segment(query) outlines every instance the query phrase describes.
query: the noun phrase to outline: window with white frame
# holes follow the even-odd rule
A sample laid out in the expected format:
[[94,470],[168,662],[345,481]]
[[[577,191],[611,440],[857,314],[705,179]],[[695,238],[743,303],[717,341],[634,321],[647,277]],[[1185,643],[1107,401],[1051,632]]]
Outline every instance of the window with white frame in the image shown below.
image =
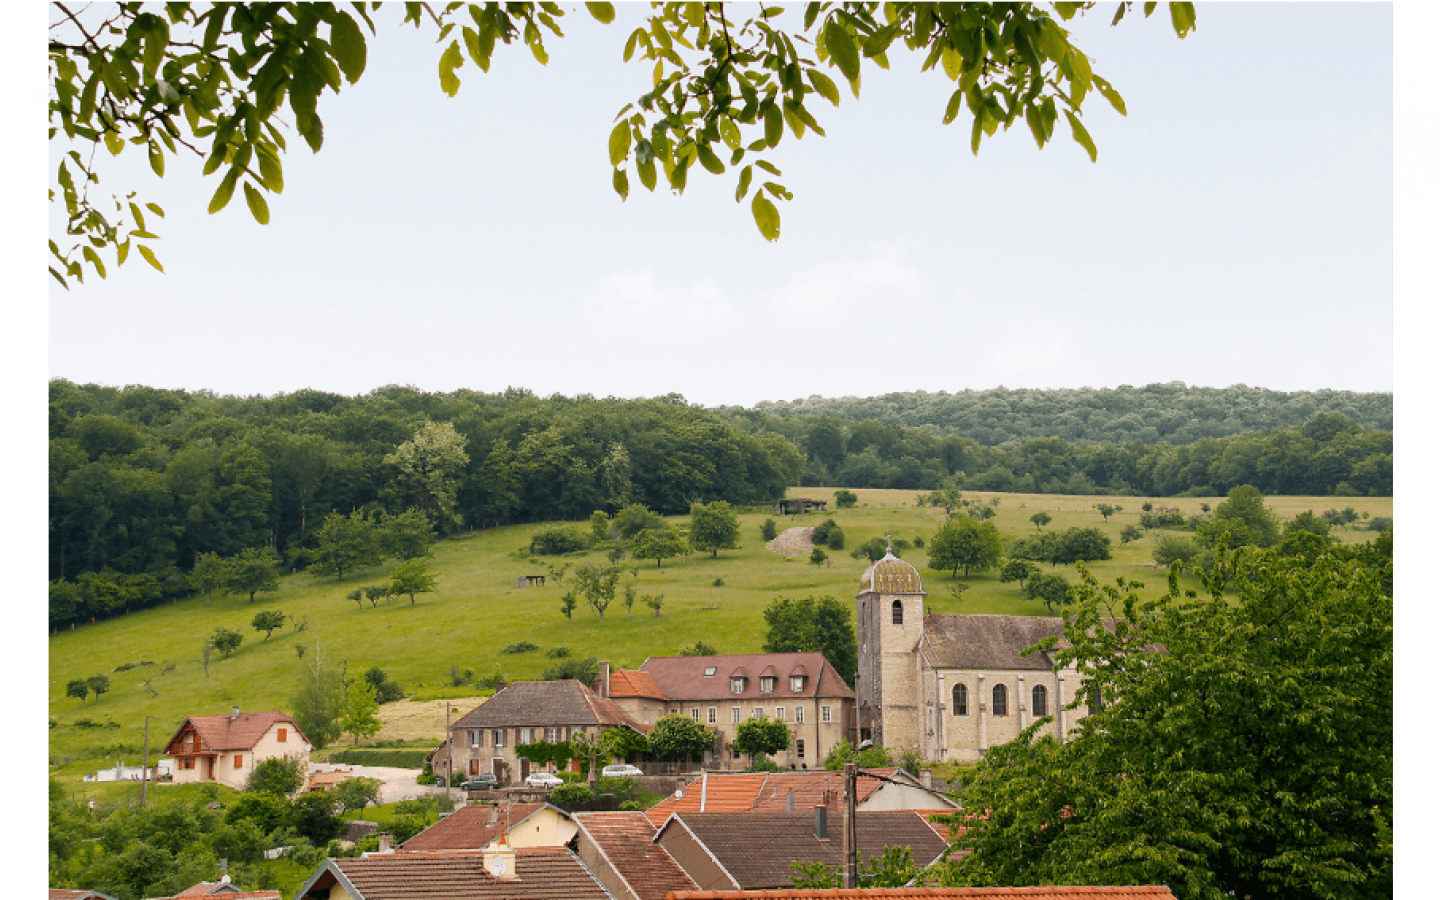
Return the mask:
[[530,727],[518,729],[518,744],[529,744],[533,742],[534,729]]
[[716,707],[709,707],[707,711],[707,724],[716,724],[718,720]]
[[545,727],[545,741],[548,743],[556,743],[560,740],[559,735],[560,729],[557,727]]
[[737,676],[730,679],[730,692],[737,695],[744,693],[746,678]]
[[786,712],[785,707],[776,707],[775,713],[776,711],[775,717],[777,721],[785,721],[785,714]]
[[763,708],[756,707],[752,709],[752,718],[762,718],[764,714]]
[[695,721],[699,721],[699,712],[698,708],[691,708],[689,712],[691,716]]
[[794,709],[794,722],[798,724],[803,724],[804,720],[804,706],[796,706]]
[[492,746],[499,748],[506,745],[505,736],[506,738],[506,729],[492,729]]
[[472,729],[468,731],[469,745],[472,748],[477,748],[481,746],[480,739],[481,731],[478,729]]
[[775,691],[777,680],[776,676],[760,676],[760,693],[772,693]]
[[732,724],[739,723],[740,721],[741,708],[737,707],[732,707],[732,716],[731,720]]
[[829,706],[821,706],[820,713],[822,723],[830,723],[832,720],[832,708]]
[[790,678],[790,691],[793,693],[801,693],[804,689],[805,676],[801,675],[792,675]]

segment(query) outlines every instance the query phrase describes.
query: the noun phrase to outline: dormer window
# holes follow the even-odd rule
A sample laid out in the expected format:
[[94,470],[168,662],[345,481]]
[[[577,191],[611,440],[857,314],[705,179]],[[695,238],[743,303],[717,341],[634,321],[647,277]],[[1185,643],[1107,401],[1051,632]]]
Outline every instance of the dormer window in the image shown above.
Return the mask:
[[737,695],[743,693],[745,689],[746,678],[742,677],[732,677],[730,680],[730,692]]
[[774,676],[760,676],[760,693],[774,693],[776,685],[778,679]]
[[790,691],[793,693],[801,693],[804,689],[805,675],[792,675],[790,678]]

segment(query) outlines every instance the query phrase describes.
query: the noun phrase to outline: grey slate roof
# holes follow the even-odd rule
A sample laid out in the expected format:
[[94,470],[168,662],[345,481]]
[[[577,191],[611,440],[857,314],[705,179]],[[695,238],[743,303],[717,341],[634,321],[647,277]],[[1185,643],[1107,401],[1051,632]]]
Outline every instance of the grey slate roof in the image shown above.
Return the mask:
[[1038,652],[1022,657],[1021,652],[1050,636],[1061,636],[1060,648],[1067,645],[1063,640],[1064,623],[1062,618],[1001,615],[932,614],[925,617],[919,650],[931,667],[991,670],[1049,670],[1053,668],[1049,654]]
[[452,728],[505,728],[510,727],[608,725],[629,727],[642,732],[647,729],[634,721],[612,700],[601,698],[577,680],[560,681],[516,682],[507,685],[485,702],[452,724]]

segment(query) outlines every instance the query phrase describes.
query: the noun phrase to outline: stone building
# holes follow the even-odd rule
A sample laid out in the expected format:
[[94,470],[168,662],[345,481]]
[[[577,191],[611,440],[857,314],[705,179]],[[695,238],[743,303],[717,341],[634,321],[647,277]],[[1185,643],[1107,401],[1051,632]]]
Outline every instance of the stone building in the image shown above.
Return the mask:
[[925,615],[925,592],[916,568],[889,553],[863,573],[857,598],[859,673],[856,686],[860,735],[893,750],[917,750],[926,761],[978,760],[990,746],[1010,741],[1038,718],[1053,717],[1045,727],[1063,740],[1088,709],[1065,709],[1084,687],[1073,666],[1057,669],[1050,653],[1020,654],[1046,637],[1063,635],[1061,618],[994,615]]

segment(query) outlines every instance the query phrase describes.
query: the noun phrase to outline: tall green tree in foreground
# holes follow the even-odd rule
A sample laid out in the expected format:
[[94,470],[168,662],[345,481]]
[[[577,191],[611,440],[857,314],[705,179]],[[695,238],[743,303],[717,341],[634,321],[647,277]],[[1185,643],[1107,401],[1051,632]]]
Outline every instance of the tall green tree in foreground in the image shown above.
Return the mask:
[[[1391,895],[1393,856],[1393,599],[1389,537],[1355,551],[1332,550],[1308,561],[1261,550],[1228,562],[1234,596],[1222,594],[1220,577],[1207,578],[1208,597],[1182,596],[1173,568],[1169,593],[1156,600],[1141,600],[1134,584],[1100,585],[1089,576],[1072,590],[1077,602],[1055,662],[1070,664],[1110,703],[1081,721],[1072,740],[1061,745],[1038,723],[1013,742],[990,749],[962,795],[964,832],[958,844],[972,853],[946,867],[945,883],[1003,886],[1053,884],[1166,884],[1183,900],[1231,898],[1365,898]],[[1102,617],[1117,617],[1113,631],[1101,626]]]
[[768,628],[762,648],[765,653],[797,652],[821,652],[847,684],[852,684],[858,668],[858,645],[850,607],[831,596],[811,597],[800,599],[778,597],[767,606],[763,614]]
[[[749,198],[750,215],[767,241],[780,237],[778,202],[792,198],[768,158],[787,135],[825,134],[815,114],[821,100],[840,105],[839,78],[858,99],[867,60],[873,78],[905,51],[921,54],[923,67],[953,86],[941,121],[970,118],[970,149],[977,154],[982,140],[1022,122],[1041,148],[1051,140],[1059,123],[1094,161],[1098,150],[1082,120],[1084,102],[1097,94],[1123,115],[1125,102],[1071,38],[1064,24],[1096,4],[858,3],[759,8],[758,15],[727,4],[656,3],[637,29],[613,36],[624,59],[642,62],[642,94],[619,110],[607,147],[614,191],[628,197],[632,171],[646,189],[685,190],[690,171],[735,172],[737,204]],[[318,153],[325,137],[318,101],[363,77],[375,24],[366,8],[315,2],[256,5],[53,5],[49,31],[49,133],[61,143],[51,197],[64,205],[70,246],[50,242],[50,273],[64,286],[90,269],[105,278],[104,252],[122,265],[133,247],[154,268],[164,270],[150,245],[163,209],[125,191],[102,200],[95,155],[102,146],[112,155],[143,148],[154,175],[164,177],[168,162],[186,161],[218,178],[207,209],[213,214],[228,205],[239,187],[256,222],[270,221],[269,197],[283,191],[287,133]],[[485,72],[498,60],[498,44],[525,48],[543,65],[550,56],[544,38],[561,36],[559,4],[406,4],[405,23],[438,33],[440,89],[454,97],[467,59]],[[1195,26],[1192,3],[1168,3],[1171,25],[1182,38]],[[586,3],[592,18],[608,24],[616,17],[611,3]],[[1117,24],[1131,6],[1122,2],[1111,20]],[[612,504],[623,503],[623,492],[608,490]]]

